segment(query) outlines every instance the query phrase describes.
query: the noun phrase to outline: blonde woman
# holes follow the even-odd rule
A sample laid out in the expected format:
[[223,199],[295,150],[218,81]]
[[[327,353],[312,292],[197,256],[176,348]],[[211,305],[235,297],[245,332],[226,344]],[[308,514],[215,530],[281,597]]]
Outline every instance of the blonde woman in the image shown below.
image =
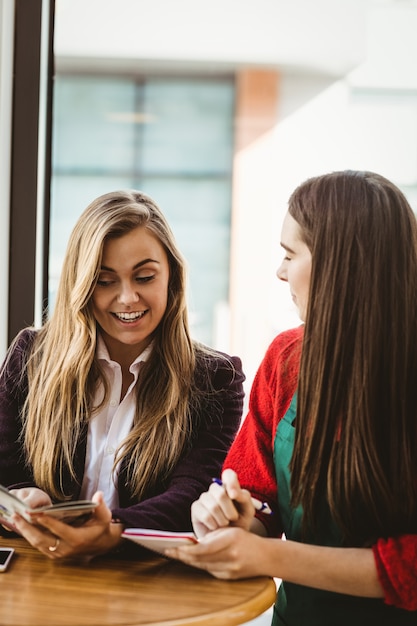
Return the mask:
[[41,329],[24,329],[10,347],[0,376],[0,482],[33,507],[69,499],[94,499],[98,504],[91,520],[78,529],[42,514],[33,526],[17,515],[14,520],[15,530],[51,559],[104,553],[120,546],[123,527],[132,526],[184,531],[191,529],[190,505],[218,472],[239,426],[243,403],[243,376],[240,359],[210,349],[190,339],[187,317],[184,262],[166,220],[154,201],[139,191],[120,191],[100,196],[87,207],[71,234],[63,266],[54,312]]

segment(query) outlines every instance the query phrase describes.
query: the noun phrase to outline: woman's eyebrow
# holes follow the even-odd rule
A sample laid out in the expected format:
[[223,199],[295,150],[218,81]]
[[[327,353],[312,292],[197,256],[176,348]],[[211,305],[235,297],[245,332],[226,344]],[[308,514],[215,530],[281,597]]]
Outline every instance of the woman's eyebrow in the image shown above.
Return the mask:
[[148,263],[155,263],[160,264],[160,262],[155,259],[149,258],[148,258],[141,261],[134,266],[133,269],[136,269]]
[[[154,259],[148,258],[139,262],[132,268],[133,270],[137,269],[145,264],[150,262],[160,264],[160,262]],[[115,273],[117,271],[116,270],[107,266],[103,265],[100,267],[101,271],[106,271]]]
[[283,248],[288,252],[295,254],[295,251],[282,242],[280,242],[280,246]]

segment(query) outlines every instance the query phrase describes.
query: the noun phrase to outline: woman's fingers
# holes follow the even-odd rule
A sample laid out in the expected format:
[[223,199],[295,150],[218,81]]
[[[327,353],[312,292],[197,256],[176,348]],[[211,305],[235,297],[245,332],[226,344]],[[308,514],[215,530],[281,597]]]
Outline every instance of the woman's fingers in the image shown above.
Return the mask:
[[29,508],[37,508],[43,506],[48,506],[52,503],[51,499],[48,494],[38,488],[32,487],[24,487],[26,488],[15,489],[11,489],[10,492],[25,503]]
[[58,558],[97,554],[113,547],[119,542],[121,531],[114,532],[112,527],[117,525],[111,524],[111,512],[104,502],[102,494],[98,492],[92,499],[98,503],[91,518],[83,525],[79,527],[72,526],[44,513],[33,516],[33,524],[28,523],[17,514],[14,518],[14,522],[18,531],[36,548],[51,558]]
[[238,515],[236,519],[231,520],[233,524],[249,529],[255,513],[255,510],[249,490],[241,488],[236,472],[230,469],[225,469],[222,474],[222,478],[223,488],[234,505],[235,509],[238,513]]
[[229,497],[234,503],[238,503],[244,506],[245,508],[251,504],[251,497],[249,491],[241,487],[236,472],[230,469],[225,469],[222,474],[222,480],[224,491],[226,491]]
[[188,565],[208,571],[215,577],[227,579],[235,579],[259,574],[253,561],[252,550],[252,544],[257,542],[261,539],[240,528],[227,528],[218,530],[208,534],[196,545],[169,549],[164,553],[170,557],[180,560]]
[[99,491],[92,496],[92,501],[97,503],[97,506],[94,511],[92,519],[96,522],[100,522],[106,524],[111,522],[112,518],[112,514],[110,510],[107,506],[104,501],[103,492]]
[[210,487],[208,491],[201,494],[198,500],[193,503],[191,509],[191,516],[194,530],[197,536],[200,537],[219,528],[225,527],[238,520],[239,514],[233,502],[230,498],[225,489],[219,484],[213,483]]
[[58,545],[63,543],[62,539],[52,532],[48,532],[45,527],[29,523],[25,519],[18,515],[15,515],[13,521],[18,531],[31,545],[50,558],[55,558],[62,557],[62,551],[58,554]]
[[191,510],[191,515],[194,531],[198,537],[202,537],[211,532],[219,528],[223,528],[230,525],[235,526],[240,526],[249,530],[255,511],[250,494],[246,489],[242,489],[240,485],[236,474],[233,470],[227,469],[222,474],[222,480],[213,482],[207,492],[202,493],[197,501],[193,503]]
[[235,471],[230,469],[225,469],[222,473],[222,482],[225,489],[231,498],[235,500],[239,500],[242,490],[239,482],[238,477]]
[[210,532],[222,527],[228,526],[230,522],[229,518],[224,513],[214,502],[205,496],[209,494],[202,494],[199,500],[193,503],[191,509],[191,517],[194,530],[197,537],[201,537]]

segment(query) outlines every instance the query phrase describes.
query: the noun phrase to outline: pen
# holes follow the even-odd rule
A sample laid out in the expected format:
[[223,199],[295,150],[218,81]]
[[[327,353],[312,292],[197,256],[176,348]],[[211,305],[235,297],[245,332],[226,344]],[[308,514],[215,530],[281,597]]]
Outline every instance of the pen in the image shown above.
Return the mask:
[[[257,499],[252,497],[251,500],[255,508],[258,512],[261,512],[269,515],[273,513],[269,506],[266,502],[262,502]],[[218,484],[219,486],[223,486],[223,483],[221,479],[217,478],[212,478],[212,482]]]

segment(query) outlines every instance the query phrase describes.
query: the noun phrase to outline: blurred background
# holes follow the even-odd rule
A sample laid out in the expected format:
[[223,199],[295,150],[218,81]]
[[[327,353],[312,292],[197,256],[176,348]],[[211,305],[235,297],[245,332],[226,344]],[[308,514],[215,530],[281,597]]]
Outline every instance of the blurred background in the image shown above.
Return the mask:
[[[279,331],[300,323],[285,284],[278,282],[275,273],[281,261],[280,230],[291,190],[308,177],[340,169],[370,169],[388,177],[402,189],[417,211],[417,0],[151,0],[0,0],[0,358],[17,332],[26,325],[39,325],[53,307],[62,261],[70,231],[81,212],[97,195],[120,188],[137,188],[153,196],[167,217],[189,266],[189,304],[194,338],[241,357],[247,377],[247,392],[267,345]],[[270,623],[272,609],[253,622],[259,626]]]
[[[413,207],[417,210],[417,1],[409,0],[212,0],[208,3],[196,0],[60,0],[39,2],[40,56],[36,162],[36,201],[29,210],[29,177],[7,167],[7,144],[13,147],[20,130],[34,115],[24,88],[20,126],[16,122],[16,67],[10,59],[10,49],[23,47],[22,35],[11,35],[28,0],[0,0],[0,134],[2,169],[0,176],[2,273],[1,353],[17,330],[26,324],[41,323],[44,306],[52,308],[68,236],[81,211],[99,194],[122,188],[137,188],[153,196],[167,217],[189,266],[189,303],[194,338],[242,358],[249,385],[269,342],[279,331],[299,323],[286,286],[274,276],[281,260],[280,229],[290,193],[304,178],[339,169],[369,169],[389,177],[404,191]],[[14,115],[11,137],[7,134],[7,119]],[[34,284],[30,304],[22,300]],[[49,54],[42,41],[48,32]],[[42,74],[42,57],[50,71]]]

